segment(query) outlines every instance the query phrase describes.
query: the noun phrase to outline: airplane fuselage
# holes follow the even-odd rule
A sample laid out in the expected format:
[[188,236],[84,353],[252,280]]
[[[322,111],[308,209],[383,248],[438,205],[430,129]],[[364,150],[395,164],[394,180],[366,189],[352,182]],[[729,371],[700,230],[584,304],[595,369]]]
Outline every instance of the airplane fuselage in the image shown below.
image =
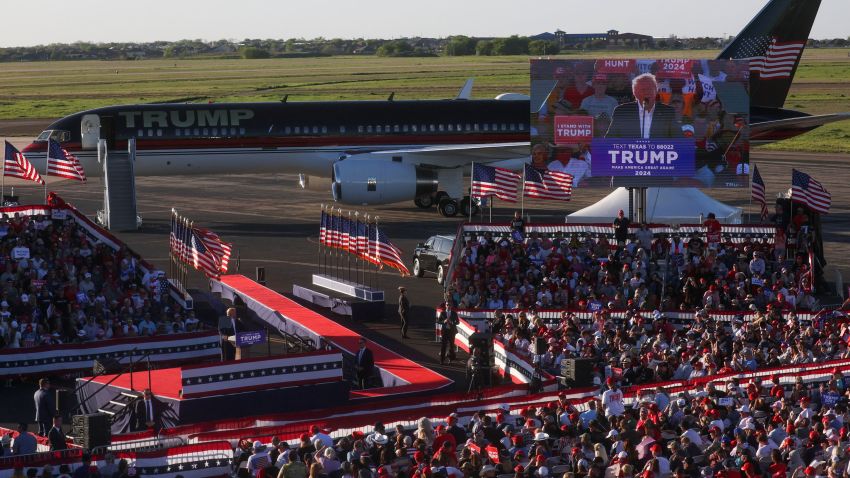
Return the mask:
[[102,167],[97,164],[96,139],[106,138],[112,149],[124,149],[129,138],[135,138],[137,147],[136,175],[268,173],[283,172],[330,176],[332,164],[344,155],[398,149],[413,149],[442,145],[474,145],[529,141],[529,107],[526,101],[472,100],[394,101],[200,104],[161,104],[114,106],[77,113],[57,121],[23,152],[38,169],[44,168],[47,136],[58,139],[63,147],[78,158],[89,175],[99,175]]

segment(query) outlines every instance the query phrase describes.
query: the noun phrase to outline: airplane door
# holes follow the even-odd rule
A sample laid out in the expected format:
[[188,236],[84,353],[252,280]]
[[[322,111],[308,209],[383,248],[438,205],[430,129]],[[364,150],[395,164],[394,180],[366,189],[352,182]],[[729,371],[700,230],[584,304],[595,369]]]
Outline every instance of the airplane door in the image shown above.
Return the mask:
[[93,114],[85,114],[81,120],[81,149],[88,150],[96,149],[100,135],[101,124],[99,115]]

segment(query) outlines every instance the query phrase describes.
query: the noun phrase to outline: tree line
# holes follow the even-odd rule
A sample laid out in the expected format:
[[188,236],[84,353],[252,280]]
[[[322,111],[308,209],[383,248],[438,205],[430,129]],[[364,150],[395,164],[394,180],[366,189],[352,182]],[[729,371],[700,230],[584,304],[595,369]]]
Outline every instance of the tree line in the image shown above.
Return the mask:
[[[373,55],[389,57],[408,56],[528,55],[545,56],[573,51],[606,50],[611,46],[603,40],[562,44],[555,40],[537,39],[518,35],[496,38],[478,38],[460,35],[443,38],[407,38],[391,40],[371,39],[327,39],[323,38],[257,39],[204,41],[199,39],[168,42],[161,41],[142,43],[99,43],[81,42],[20,47],[0,48],[0,61],[119,60],[162,58],[200,58],[207,57],[256,59],[306,56]],[[669,37],[654,40],[652,47],[660,50],[698,49],[718,49],[726,40],[712,37],[686,38]],[[824,47],[841,48],[850,46],[850,37],[843,39],[809,40],[809,47]],[[628,43],[620,47],[632,48]]]

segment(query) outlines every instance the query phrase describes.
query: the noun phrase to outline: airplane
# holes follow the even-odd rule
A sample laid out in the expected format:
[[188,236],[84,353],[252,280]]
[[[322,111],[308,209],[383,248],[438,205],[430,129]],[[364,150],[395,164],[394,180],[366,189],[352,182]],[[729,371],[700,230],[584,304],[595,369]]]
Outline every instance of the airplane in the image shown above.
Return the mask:
[[[56,140],[79,159],[88,175],[97,177],[103,169],[97,162],[97,142],[103,137],[113,149],[125,148],[128,140],[135,137],[137,148],[135,171],[138,176],[155,175],[264,173],[299,173],[302,187],[313,187],[328,177],[335,201],[346,204],[387,204],[410,200],[424,210],[436,204],[442,216],[466,215],[477,207],[466,194],[468,186],[463,177],[472,162],[503,164],[528,160],[531,100],[527,95],[507,93],[490,100],[472,100],[470,81],[455,100],[301,102],[182,104],[152,104],[112,106],[76,113],[54,122],[22,151],[35,166],[44,165],[48,138]],[[782,108],[802,54],[800,47],[796,56],[780,58],[785,73],[775,71],[777,62],[752,61],[754,57],[768,55],[766,44],[805,44],[822,0],[771,0],[720,54],[719,59],[751,59],[750,132],[751,144],[758,145],[794,137],[831,122],[850,119],[850,113],[812,115]],[[760,51],[752,45],[764,45]]]

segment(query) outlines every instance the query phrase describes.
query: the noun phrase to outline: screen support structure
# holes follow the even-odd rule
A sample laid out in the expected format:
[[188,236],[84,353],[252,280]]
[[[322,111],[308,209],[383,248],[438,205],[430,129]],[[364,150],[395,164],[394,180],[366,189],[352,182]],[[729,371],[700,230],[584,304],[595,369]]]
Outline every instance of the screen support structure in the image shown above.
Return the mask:
[[628,188],[629,196],[629,210],[628,212],[629,220],[634,223],[644,223],[647,219],[647,187],[634,187]]

